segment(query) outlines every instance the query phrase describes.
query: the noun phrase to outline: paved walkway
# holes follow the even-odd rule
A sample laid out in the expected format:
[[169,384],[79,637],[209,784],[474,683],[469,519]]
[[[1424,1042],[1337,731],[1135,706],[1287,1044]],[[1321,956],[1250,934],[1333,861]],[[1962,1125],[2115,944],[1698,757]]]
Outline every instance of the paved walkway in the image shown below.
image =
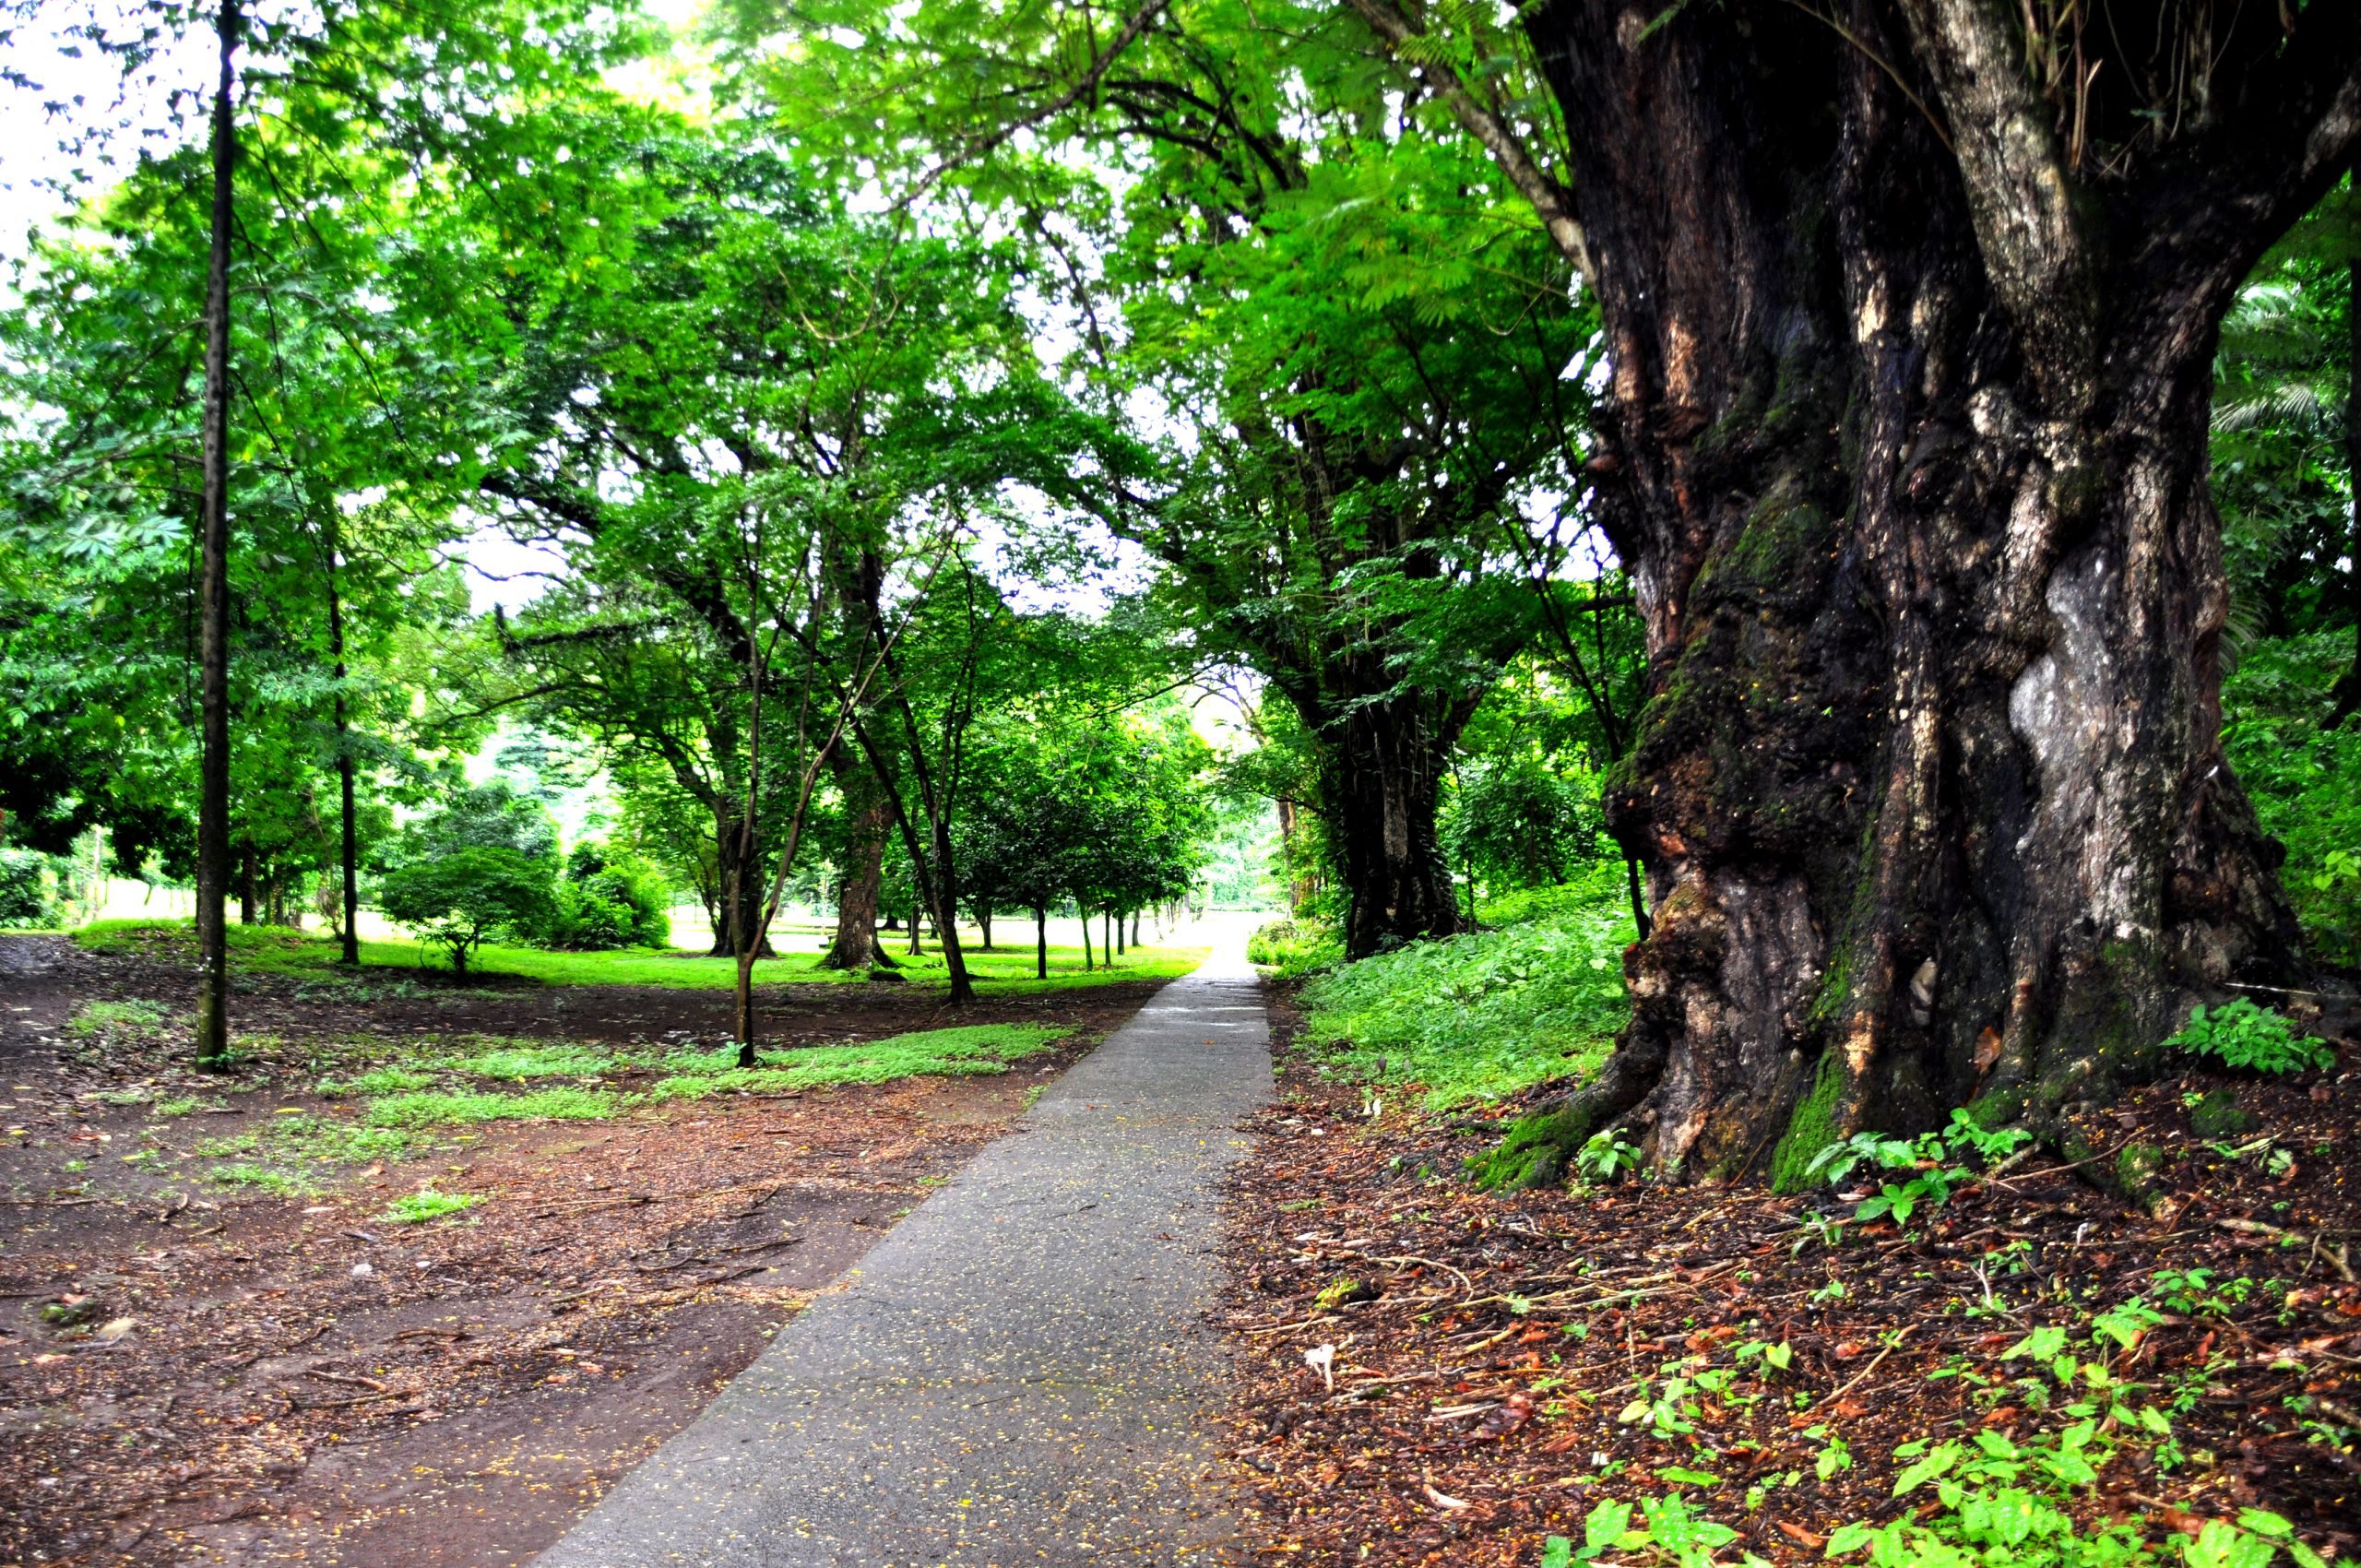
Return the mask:
[[1213,1299],[1218,1179],[1243,1145],[1232,1125],[1270,1095],[1267,1023],[1256,980],[1241,956],[1228,950],[1172,985],[1052,1086],[1016,1130],[996,1141],[879,1242],[840,1292],[814,1301],[695,1422],[622,1481],[577,1527],[536,1561],[540,1568],[620,1568],[689,1563],[731,1568],[1026,1568],[1067,1564],[1223,1564],[1233,1526],[1211,1464],[1217,1352],[1201,1316]]

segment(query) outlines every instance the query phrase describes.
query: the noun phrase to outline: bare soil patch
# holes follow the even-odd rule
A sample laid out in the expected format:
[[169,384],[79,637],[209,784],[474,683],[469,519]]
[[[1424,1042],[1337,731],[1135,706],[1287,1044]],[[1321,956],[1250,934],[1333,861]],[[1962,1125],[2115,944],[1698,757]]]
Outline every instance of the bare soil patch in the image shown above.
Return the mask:
[[[1284,1076],[1235,1189],[1227,1324],[1240,1348],[1239,1458],[1257,1478],[1255,1529],[1272,1562],[1531,1565],[1552,1533],[1580,1545],[1594,1505],[1684,1491],[1700,1511],[1740,1532],[1723,1555],[1817,1562],[1840,1523],[1888,1521],[1929,1503],[1931,1487],[1896,1500],[1896,1444],[1989,1431],[2019,1438],[2064,1426],[2070,1399],[2113,1397],[2061,1386],[2032,1357],[2005,1358],[2037,1327],[2068,1325],[2079,1353],[2170,1416],[2172,1449],[2107,1413],[2098,1436],[2120,1444],[2077,1511],[2189,1534],[2253,1507],[2277,1512],[2332,1562],[2360,1553],[2361,1289],[2351,1279],[2361,1228],[2354,1045],[2335,1070],[2270,1083],[2198,1074],[2145,1087],[2085,1129],[2103,1150],[2149,1144],[2164,1152],[2162,1204],[2142,1211],[2040,1156],[1907,1226],[1854,1223],[1837,1245],[1809,1240],[1812,1219],[1850,1216],[1853,1201],[1716,1188],[1475,1193],[1459,1174],[1523,1105],[1454,1117],[1370,1111],[1366,1092],[1325,1079],[1292,1039],[1300,1020],[1281,996],[1273,1011]],[[2256,1124],[2226,1137],[2193,1132],[2190,1099],[2226,1087]],[[2139,1295],[2160,1313],[2125,1346],[2089,1338],[2090,1317]],[[2211,1301],[2170,1304],[2157,1271],[2208,1271]],[[1786,1346],[1784,1370],[1733,1355],[1747,1344]],[[1717,1392],[1693,1379],[1726,1365],[1742,1369]],[[1850,1463],[1819,1474],[1833,1435]],[[1305,1358],[1331,1346],[1327,1380]],[[1664,1401],[1669,1378],[1691,1380],[1677,1401]]]
[[[317,1191],[279,1195],[203,1182],[204,1147],[263,1134],[283,1114],[350,1122],[354,1102],[317,1095],[316,1048],[397,1062],[405,1039],[476,1033],[664,1045],[712,1040],[726,1019],[726,995],[636,988],[549,987],[507,993],[404,994],[371,1007],[265,975],[243,981],[238,1019],[257,1054],[226,1080],[187,1074],[168,1035],[138,1047],[85,1041],[65,1027],[84,1001],[180,1000],[182,978],[134,956],[93,956],[45,939],[0,939],[0,1562],[475,1565],[524,1561],[563,1531],[618,1476],[687,1421],[813,1292],[827,1289],[890,1226],[1022,1111],[1030,1096],[1156,989],[1145,981],[981,1004],[955,1021],[1053,1023],[1077,1033],[1002,1075],[818,1088],[793,1098],[724,1097],[632,1110],[613,1121],[490,1124],[426,1134],[401,1159],[321,1171]],[[765,995],[765,1033],[779,1046],[872,1039],[950,1022],[933,998],[894,986],[804,986]],[[421,1224],[389,1223],[388,1206],[424,1186],[479,1199],[469,1210]],[[158,1103],[201,1105],[160,1118]]]

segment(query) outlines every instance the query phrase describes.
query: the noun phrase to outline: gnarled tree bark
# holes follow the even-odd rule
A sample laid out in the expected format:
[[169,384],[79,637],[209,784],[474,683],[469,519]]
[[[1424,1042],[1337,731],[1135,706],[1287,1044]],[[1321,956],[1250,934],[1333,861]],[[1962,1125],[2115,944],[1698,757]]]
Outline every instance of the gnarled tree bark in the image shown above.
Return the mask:
[[[2283,973],[2296,947],[2276,861],[2218,747],[2218,650],[2226,599],[2206,471],[2211,365],[2219,321],[2253,261],[2343,171],[2361,133],[2361,8],[2100,6],[2115,61],[2189,57],[2172,29],[2212,16],[2202,90],[2113,69],[2082,83],[2050,66],[2072,40],[2027,34],[2028,12],[1995,0],[1836,0],[1832,7],[1553,0],[1527,23],[1568,125],[1572,197],[1612,356],[1592,500],[1631,573],[1648,636],[1652,691],[1633,749],[1608,788],[1609,826],[1645,862],[1655,929],[1625,956],[1636,1014],[1599,1078],[1560,1111],[1520,1130],[1493,1174],[1544,1180],[1598,1126],[1634,1127],[1660,1174],[1800,1176],[1818,1149],[1856,1129],[1926,1127],[1960,1103],[2058,1129],[2142,1068],[2189,1003],[2229,980]],[[2179,118],[2152,118],[2156,93],[2178,90]]]

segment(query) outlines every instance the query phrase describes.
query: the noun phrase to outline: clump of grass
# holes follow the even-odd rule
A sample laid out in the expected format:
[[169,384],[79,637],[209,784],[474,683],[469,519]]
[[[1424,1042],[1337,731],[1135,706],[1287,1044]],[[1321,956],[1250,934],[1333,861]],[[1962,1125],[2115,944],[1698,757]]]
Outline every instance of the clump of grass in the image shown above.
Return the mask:
[[192,1152],[199,1158],[225,1158],[252,1151],[257,1147],[259,1141],[258,1135],[250,1132],[203,1139],[194,1146]]
[[70,1032],[89,1039],[105,1034],[146,1034],[161,1027],[171,1015],[163,1005],[149,1001],[133,1000],[119,1002],[92,1001],[81,1004],[67,1025]]
[[129,1089],[99,1092],[96,1097],[101,1103],[115,1106],[133,1106],[148,1104],[157,1098],[152,1088],[137,1087]]
[[516,1096],[470,1091],[427,1091],[395,1095],[372,1101],[365,1115],[368,1123],[374,1127],[413,1129],[443,1125],[478,1123],[511,1120],[603,1120],[614,1115],[619,1098],[611,1092],[567,1087],[548,1088]]
[[446,1194],[428,1189],[409,1194],[394,1202],[381,1217],[386,1222],[399,1224],[421,1223],[465,1210],[481,1201],[477,1195],[465,1194]]
[[611,1065],[606,1058],[576,1045],[516,1042],[489,1049],[445,1063],[450,1067],[475,1076],[510,1082],[540,1077],[564,1076],[577,1077],[596,1076]]
[[374,1068],[347,1080],[322,1079],[316,1087],[323,1096],[396,1094],[430,1087],[436,1080],[432,1072],[394,1066]]
[[1305,1034],[1337,1069],[1354,1076],[1418,1084],[1435,1108],[1506,1095],[1549,1079],[1585,1075],[1596,1068],[1630,1012],[1619,956],[1635,936],[1619,868],[1608,866],[1572,885],[1525,896],[1514,905],[1486,911],[1496,919],[1523,917],[1501,929],[1412,944],[1347,966],[1305,987]]
[[194,1097],[175,1097],[157,1101],[151,1108],[150,1114],[159,1118],[177,1118],[195,1114],[201,1111],[212,1109],[228,1109],[224,1103],[218,1100],[208,1102]]
[[972,1075],[1005,1073],[1009,1063],[1044,1051],[1069,1030],[1047,1026],[980,1025],[916,1032],[872,1042],[812,1047],[789,1051],[765,1051],[758,1055],[764,1066],[749,1069],[736,1067],[734,1051],[671,1053],[662,1063],[678,1071],[651,1087],[647,1097],[655,1100],[700,1099],[721,1093],[795,1091],[830,1084],[881,1083],[919,1075]]
[[290,1197],[311,1195],[318,1189],[300,1174],[271,1166],[243,1162],[215,1168],[208,1174],[208,1180],[219,1185],[249,1188],[267,1193],[274,1196]]
[[303,1114],[271,1123],[267,1134],[268,1143],[284,1156],[327,1163],[360,1163],[401,1158],[409,1150],[409,1135],[400,1130]]

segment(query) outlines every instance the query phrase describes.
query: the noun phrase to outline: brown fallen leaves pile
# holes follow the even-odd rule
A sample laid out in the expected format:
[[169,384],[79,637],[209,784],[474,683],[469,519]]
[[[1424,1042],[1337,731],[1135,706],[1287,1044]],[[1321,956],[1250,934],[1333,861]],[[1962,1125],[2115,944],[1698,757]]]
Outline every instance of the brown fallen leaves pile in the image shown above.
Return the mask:
[[[1329,1080],[1289,1042],[1294,1013],[1282,1004],[1280,1099],[1253,1123],[1258,1150],[1240,1167],[1226,1318],[1244,1378],[1235,1452],[1254,1483],[1251,1536],[1259,1556],[1325,1562],[1534,1564],[1548,1534],[1573,1538],[1596,1503],[1683,1489],[1702,1512],[1740,1532],[1724,1555],[1816,1562],[1841,1523],[1890,1521],[1927,1497],[1892,1498],[1900,1443],[1990,1431],[2020,1438],[2065,1426],[2057,1386],[2019,1347],[2036,1328],[2064,1326],[2113,1379],[2149,1385],[2142,1401],[2177,1407],[2169,1443],[2130,1431],[2078,1509],[2188,1534],[2249,1506],[2276,1511],[2331,1561],[2360,1551],[2361,1287],[2354,1284],[2357,1073],[2235,1086],[2261,1125],[2228,1148],[2191,1134],[2184,1095],[2224,1079],[2152,1085],[2086,1130],[2102,1148],[2144,1139],[2167,1150],[2165,1199],[2152,1218],[2038,1157],[1911,1225],[1854,1224],[1834,1246],[1814,1239],[1812,1217],[1845,1218],[1856,1206],[1831,1193],[1791,1198],[1748,1187],[1477,1194],[1459,1172],[1524,1106],[1454,1117],[1390,1111],[1370,1121],[1361,1091]],[[2137,1296],[2158,1313],[2125,1345],[2091,1343],[2091,1317]],[[2157,1270],[2210,1271],[2212,1304],[2179,1313],[2158,1306]],[[1690,1385],[1666,1400],[1666,1381],[1741,1363],[1740,1378]]]

